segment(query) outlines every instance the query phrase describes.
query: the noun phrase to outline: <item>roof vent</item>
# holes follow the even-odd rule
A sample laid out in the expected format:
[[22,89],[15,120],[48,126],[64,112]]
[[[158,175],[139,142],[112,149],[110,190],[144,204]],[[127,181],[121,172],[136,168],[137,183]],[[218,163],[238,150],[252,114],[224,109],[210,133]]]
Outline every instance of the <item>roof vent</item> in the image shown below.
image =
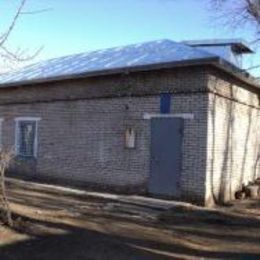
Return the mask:
[[247,43],[240,39],[225,39],[221,40],[209,40],[187,41],[182,42],[192,47],[206,51],[217,55],[223,59],[236,66],[237,67],[242,68],[243,64],[243,55],[253,53],[253,50],[251,49]]

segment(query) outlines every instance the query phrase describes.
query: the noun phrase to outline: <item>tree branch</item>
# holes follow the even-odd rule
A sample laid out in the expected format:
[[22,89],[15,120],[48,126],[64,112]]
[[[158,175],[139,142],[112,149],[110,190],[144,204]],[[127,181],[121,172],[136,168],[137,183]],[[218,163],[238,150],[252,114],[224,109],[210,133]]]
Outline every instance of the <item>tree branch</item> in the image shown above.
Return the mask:
[[28,11],[23,11],[19,14],[24,15],[31,15],[43,13],[48,12],[54,10],[51,8],[47,8],[45,9],[36,10]]
[[259,68],[260,68],[260,65],[256,65],[249,67],[243,70],[246,71],[253,70]]
[[41,51],[42,51],[44,47],[42,46],[36,50],[33,54],[25,56],[27,55],[23,54],[26,52],[24,51],[20,53],[16,52],[16,53],[10,50],[6,47],[4,46],[0,46],[0,49],[5,53],[0,54],[0,56],[7,55],[4,57],[8,58],[8,57],[18,62],[25,62],[33,59],[38,56]]
[[26,0],[22,0],[18,9],[9,27],[5,33],[0,37],[0,46],[1,46],[6,42],[14,28],[18,19],[19,18],[24,7],[26,2]]

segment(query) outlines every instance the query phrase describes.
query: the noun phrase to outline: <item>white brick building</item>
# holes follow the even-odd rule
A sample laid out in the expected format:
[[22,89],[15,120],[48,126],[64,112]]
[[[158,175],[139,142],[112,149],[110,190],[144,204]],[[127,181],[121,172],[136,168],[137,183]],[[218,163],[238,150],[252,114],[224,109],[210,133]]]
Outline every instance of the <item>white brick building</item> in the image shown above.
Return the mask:
[[[40,63],[0,77],[0,102],[1,140],[3,148],[15,146],[17,155],[16,162],[12,168],[12,173],[18,176],[53,182],[64,183],[105,189],[110,188],[124,192],[147,193],[211,205],[217,202],[233,199],[235,191],[244,183],[260,177],[260,134],[259,101],[260,89],[253,80],[239,70],[236,57],[251,51],[246,45],[234,40],[228,41],[176,43],[169,41],[160,41],[72,56]],[[222,49],[232,51],[232,60],[220,54]]]

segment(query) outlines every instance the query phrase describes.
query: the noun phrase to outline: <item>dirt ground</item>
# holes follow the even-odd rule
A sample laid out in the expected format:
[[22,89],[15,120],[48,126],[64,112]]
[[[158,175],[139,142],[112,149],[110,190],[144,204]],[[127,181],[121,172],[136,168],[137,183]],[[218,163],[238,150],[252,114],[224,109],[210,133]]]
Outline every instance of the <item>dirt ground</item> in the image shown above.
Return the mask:
[[11,179],[8,183],[9,195],[16,225],[13,229],[0,225],[0,260],[57,259],[173,259],[203,259],[207,258],[214,259],[260,259],[260,200],[237,202],[232,206],[212,210],[190,205],[191,204],[158,200],[135,196],[128,196],[87,192],[20,181]]

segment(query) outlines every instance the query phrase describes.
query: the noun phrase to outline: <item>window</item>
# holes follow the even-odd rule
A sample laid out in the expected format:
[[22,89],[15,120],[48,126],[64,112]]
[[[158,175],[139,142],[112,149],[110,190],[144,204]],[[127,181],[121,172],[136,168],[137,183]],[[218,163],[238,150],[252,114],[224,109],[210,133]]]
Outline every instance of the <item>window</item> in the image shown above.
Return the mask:
[[166,114],[170,113],[171,107],[171,94],[169,93],[161,93],[160,98],[160,113],[165,114]]
[[38,124],[39,118],[16,118],[16,137],[15,144],[16,154],[21,156],[28,157],[37,157],[37,151],[38,145],[37,140]]

